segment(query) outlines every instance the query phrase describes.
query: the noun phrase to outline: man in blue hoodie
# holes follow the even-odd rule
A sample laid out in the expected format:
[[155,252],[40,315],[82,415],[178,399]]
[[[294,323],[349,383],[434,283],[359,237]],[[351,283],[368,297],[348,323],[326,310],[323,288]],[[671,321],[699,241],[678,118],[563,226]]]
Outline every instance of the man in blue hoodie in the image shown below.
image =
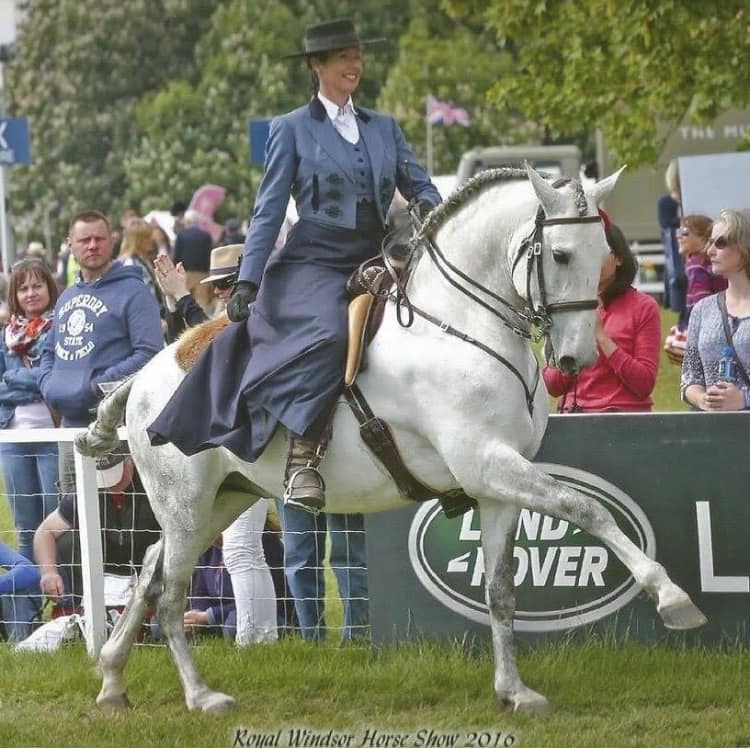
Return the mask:
[[[91,210],[77,214],[70,222],[68,242],[80,268],[80,276],[61,293],[55,308],[55,324],[42,354],[40,388],[45,401],[60,414],[62,425],[70,427],[87,426],[93,418],[92,413],[101,396],[99,384],[121,380],[137,371],[164,346],[157,303],[143,282],[140,270],[113,260],[113,238],[109,221],[101,212]],[[73,456],[72,445],[60,450],[60,482],[63,493],[74,490]]]

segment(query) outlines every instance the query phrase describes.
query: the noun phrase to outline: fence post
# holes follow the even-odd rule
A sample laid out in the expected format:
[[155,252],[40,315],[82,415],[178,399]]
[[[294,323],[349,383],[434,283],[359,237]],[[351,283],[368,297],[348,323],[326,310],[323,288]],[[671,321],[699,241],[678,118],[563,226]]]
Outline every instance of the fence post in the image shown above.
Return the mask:
[[74,448],[76,477],[77,513],[79,524],[82,565],[84,622],[84,629],[87,651],[92,658],[97,657],[106,639],[106,614],[104,594],[103,559],[95,459],[84,456]]

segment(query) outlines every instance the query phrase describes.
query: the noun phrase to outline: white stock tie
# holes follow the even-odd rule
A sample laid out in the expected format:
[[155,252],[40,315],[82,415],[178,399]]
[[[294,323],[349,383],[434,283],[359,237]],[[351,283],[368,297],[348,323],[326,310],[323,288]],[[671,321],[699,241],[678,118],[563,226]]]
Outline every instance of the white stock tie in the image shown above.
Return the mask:
[[359,132],[354,113],[351,107],[339,108],[337,113],[333,121],[334,126],[341,136],[351,144],[357,143],[359,139]]

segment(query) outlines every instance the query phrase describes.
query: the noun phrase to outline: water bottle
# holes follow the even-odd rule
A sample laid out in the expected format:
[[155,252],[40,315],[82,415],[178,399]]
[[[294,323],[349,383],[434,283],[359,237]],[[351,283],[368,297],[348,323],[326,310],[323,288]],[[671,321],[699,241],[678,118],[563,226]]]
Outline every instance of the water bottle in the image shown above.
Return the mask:
[[718,364],[718,380],[729,383],[737,384],[737,370],[732,347],[725,346],[722,351],[722,356]]

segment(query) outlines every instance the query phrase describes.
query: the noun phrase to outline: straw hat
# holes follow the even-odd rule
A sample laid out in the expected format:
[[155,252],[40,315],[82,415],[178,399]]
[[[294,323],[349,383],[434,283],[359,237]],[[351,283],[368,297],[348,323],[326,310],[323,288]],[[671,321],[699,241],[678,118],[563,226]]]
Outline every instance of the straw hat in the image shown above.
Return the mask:
[[241,257],[244,244],[232,244],[214,248],[211,253],[210,262],[209,275],[200,281],[201,284],[211,283],[220,280],[237,273],[239,261]]

